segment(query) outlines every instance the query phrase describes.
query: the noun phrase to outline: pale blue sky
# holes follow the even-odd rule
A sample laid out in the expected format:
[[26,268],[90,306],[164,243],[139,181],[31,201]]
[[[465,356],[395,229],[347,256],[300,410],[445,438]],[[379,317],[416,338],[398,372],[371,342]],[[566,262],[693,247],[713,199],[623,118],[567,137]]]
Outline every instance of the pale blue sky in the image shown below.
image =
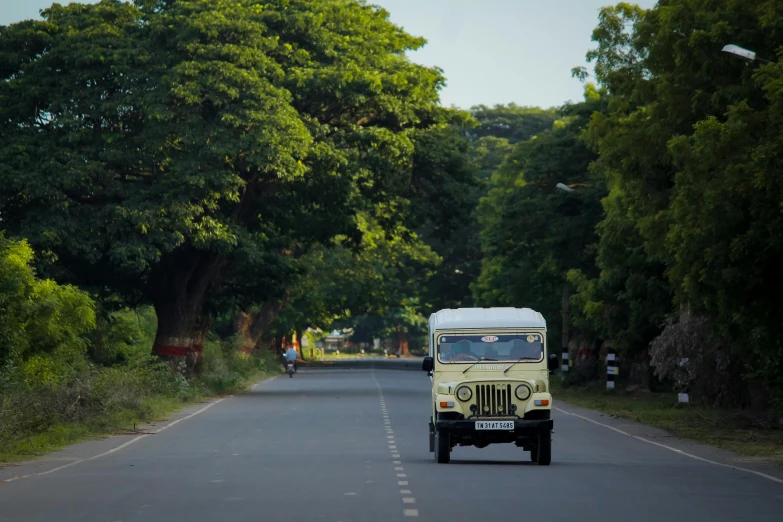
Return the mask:
[[[404,27],[409,33],[427,38],[428,44],[421,50],[410,55],[412,60],[427,65],[436,65],[444,70],[448,83],[441,96],[443,104],[468,108],[479,103],[488,105],[511,103],[547,107],[581,99],[582,89],[580,82],[569,75],[572,67],[585,64],[585,53],[592,47],[591,36],[600,7],[613,4],[620,0],[367,0],[388,10],[392,21]],[[0,26],[24,19],[37,17],[40,9],[51,5],[51,0],[0,0]],[[635,0],[644,8],[652,7],[656,0]]]

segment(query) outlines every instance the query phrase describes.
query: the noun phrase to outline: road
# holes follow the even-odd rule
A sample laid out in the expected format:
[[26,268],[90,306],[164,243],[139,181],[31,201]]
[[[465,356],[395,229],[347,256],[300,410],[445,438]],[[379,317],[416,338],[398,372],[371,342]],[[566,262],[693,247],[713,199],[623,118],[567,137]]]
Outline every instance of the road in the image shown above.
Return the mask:
[[145,522],[166,521],[377,522],[411,520],[460,522],[529,520],[572,521],[777,521],[783,520],[783,483],[745,472],[713,465],[643,441],[559,410],[555,411],[554,457],[550,468],[531,464],[527,453],[511,445],[455,449],[450,464],[436,465],[427,449],[429,380],[424,373],[373,369],[306,368],[291,379],[280,377],[260,384],[247,393],[221,401],[155,435],[144,436],[125,447],[91,460],[77,461],[58,471],[0,484],[0,520],[25,521]]

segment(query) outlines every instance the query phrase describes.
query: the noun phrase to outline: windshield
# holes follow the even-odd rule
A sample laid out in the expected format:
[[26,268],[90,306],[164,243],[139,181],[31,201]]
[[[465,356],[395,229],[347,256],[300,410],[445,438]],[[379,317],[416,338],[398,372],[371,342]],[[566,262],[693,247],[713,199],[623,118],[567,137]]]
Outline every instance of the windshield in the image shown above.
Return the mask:
[[494,361],[516,361],[521,359],[533,362],[542,360],[543,354],[543,338],[541,334],[535,333],[517,333],[513,334],[495,335],[489,334],[467,335],[450,334],[439,336],[437,345],[438,361],[447,363],[472,362],[483,360]]

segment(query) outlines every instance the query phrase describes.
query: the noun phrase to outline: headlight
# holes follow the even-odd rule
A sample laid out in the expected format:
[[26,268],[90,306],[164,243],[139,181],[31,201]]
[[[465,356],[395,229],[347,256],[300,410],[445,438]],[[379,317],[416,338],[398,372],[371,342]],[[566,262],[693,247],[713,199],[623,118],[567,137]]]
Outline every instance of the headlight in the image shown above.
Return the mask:
[[456,394],[460,401],[466,402],[471,399],[472,395],[472,390],[467,386],[462,386],[456,390]]
[[516,388],[515,393],[516,397],[521,400],[527,400],[531,396],[531,392],[530,388],[526,385],[521,385]]

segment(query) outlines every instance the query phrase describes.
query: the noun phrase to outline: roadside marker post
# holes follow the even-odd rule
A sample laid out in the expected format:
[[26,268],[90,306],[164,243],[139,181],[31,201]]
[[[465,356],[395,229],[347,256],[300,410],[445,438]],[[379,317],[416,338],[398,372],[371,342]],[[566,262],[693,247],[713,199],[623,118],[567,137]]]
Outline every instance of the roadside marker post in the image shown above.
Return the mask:
[[606,389],[611,390],[615,389],[615,377],[616,373],[615,354],[614,350],[610,348],[607,355],[607,376]]

